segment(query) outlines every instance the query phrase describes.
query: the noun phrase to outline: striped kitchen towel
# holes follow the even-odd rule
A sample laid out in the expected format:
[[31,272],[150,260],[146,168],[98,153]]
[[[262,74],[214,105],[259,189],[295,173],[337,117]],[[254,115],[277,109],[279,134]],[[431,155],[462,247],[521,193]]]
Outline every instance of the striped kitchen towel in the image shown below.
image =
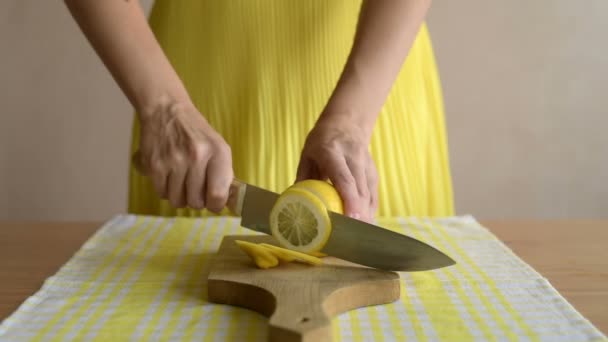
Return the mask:
[[[203,218],[166,218],[126,215],[120,215],[108,222],[53,276],[46,280],[41,290],[25,301],[17,311],[0,325],[0,341],[264,341],[266,337],[266,319],[257,313],[240,308],[209,303],[206,299],[206,278],[210,257],[217,249],[225,234],[256,234],[239,226],[239,220],[231,217]],[[559,295],[549,282],[516,256],[494,236],[470,216],[439,219],[388,218],[379,220],[379,224],[427,242],[445,252],[458,262],[454,266],[427,272],[401,273],[402,295],[400,300],[391,304],[358,309],[341,315],[332,322],[335,341],[470,341],[474,340],[587,341],[607,340],[605,336],[583,317]]]

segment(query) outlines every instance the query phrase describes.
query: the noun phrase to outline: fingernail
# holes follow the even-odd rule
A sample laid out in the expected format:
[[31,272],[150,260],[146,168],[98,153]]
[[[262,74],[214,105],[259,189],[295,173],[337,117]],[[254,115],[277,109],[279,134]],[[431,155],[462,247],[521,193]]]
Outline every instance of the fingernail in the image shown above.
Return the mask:
[[357,213],[351,213],[349,216],[354,219],[358,219],[356,220],[360,219],[360,215]]

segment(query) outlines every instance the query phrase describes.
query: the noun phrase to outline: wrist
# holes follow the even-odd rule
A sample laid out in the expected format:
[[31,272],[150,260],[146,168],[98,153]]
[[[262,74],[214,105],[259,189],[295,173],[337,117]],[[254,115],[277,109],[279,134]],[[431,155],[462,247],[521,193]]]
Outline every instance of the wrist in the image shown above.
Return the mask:
[[320,120],[330,119],[339,121],[346,124],[353,124],[359,127],[370,137],[377,119],[382,107],[382,101],[377,99],[375,95],[359,82],[356,77],[343,77],[334,91],[320,117]]
[[345,109],[339,110],[326,108],[320,116],[317,122],[317,126],[322,126],[327,125],[344,130],[352,131],[352,133],[363,138],[366,142],[370,142],[376,119],[376,115],[368,115],[360,111],[351,109]]
[[169,94],[163,94],[152,97],[136,108],[139,118],[142,121],[150,119],[162,114],[189,111],[196,108],[195,107],[191,100],[186,96],[177,96]]
[[361,128],[370,137],[381,108],[377,108],[368,104],[365,96],[353,96],[359,92],[353,90],[354,86],[348,86],[343,83],[337,87],[320,116],[320,120],[330,119],[339,121],[345,124],[353,124]]

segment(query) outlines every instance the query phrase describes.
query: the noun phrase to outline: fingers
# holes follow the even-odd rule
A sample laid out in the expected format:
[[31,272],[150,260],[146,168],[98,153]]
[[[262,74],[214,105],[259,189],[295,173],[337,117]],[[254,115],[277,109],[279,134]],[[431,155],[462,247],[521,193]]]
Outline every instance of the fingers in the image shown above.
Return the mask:
[[167,199],[168,195],[167,181],[168,173],[161,160],[153,157],[146,161],[142,153],[138,150],[132,155],[132,163],[137,172],[138,172],[144,176],[149,176],[153,184],[155,190],[160,198]]
[[370,195],[368,187],[367,177],[366,172],[366,164],[364,160],[364,156],[357,159],[359,160],[346,159],[347,164],[355,180],[357,191],[359,207],[361,208],[360,211],[361,219],[369,222],[370,216],[370,212],[369,208],[370,200]]
[[318,152],[314,156],[303,154],[298,169],[296,181],[301,181],[307,179],[324,179],[329,178],[339,193],[343,201],[345,214],[351,217],[371,222],[375,215],[378,205],[378,197],[377,190],[378,178],[374,163],[368,153],[346,153],[342,151],[326,150],[322,153]]
[[[188,206],[198,210],[206,208],[213,212],[219,212],[225,207],[228,197],[230,185],[234,177],[232,169],[231,154],[218,154],[212,156],[208,162],[200,160],[188,167],[184,167],[180,163],[176,163],[167,178],[167,197],[171,205],[176,208]],[[159,187],[162,186],[159,180]]]
[[206,160],[202,160],[195,163],[189,170],[186,177],[186,185],[187,205],[194,209],[200,210],[205,208],[205,190],[204,186],[206,175],[206,171],[207,165]]
[[158,167],[156,171],[153,171],[152,180],[155,190],[161,199],[168,199],[168,175],[164,168]]
[[174,163],[171,171],[168,176],[168,198],[170,203],[173,207],[178,208],[185,206],[186,202],[185,184],[184,183],[187,171],[183,161],[180,160],[180,158],[176,158],[173,163]]
[[363,209],[358,192],[356,180],[343,157],[334,156],[333,158],[330,158],[325,161],[324,173],[328,176],[331,181],[336,188],[342,199],[344,204],[344,211],[346,215],[357,219],[361,219]]
[[210,150],[206,144],[197,143],[189,150],[190,166],[187,173],[185,186],[187,202],[188,206],[195,209],[200,210],[205,207],[205,184],[207,164],[210,157]]
[[371,222],[374,218],[378,208],[378,176],[376,168],[373,159],[369,155],[368,160],[366,167],[366,174],[367,186],[369,190],[369,218]]
[[[173,207],[178,208],[188,206],[198,210],[206,208],[213,212],[219,212],[225,207],[228,197],[230,185],[234,177],[233,173],[231,156],[229,147],[225,145],[211,149],[212,152],[197,156],[187,161],[183,161],[179,157],[173,158],[171,172],[165,177],[161,177],[159,173],[155,173],[153,179],[158,193],[166,192],[165,196]],[[165,179],[166,185],[162,184]]]
[[229,148],[218,154],[213,156],[210,160],[207,169],[207,173],[206,196],[205,200],[207,209],[218,214],[225,206],[228,198],[230,185],[234,177],[232,166],[231,154]]

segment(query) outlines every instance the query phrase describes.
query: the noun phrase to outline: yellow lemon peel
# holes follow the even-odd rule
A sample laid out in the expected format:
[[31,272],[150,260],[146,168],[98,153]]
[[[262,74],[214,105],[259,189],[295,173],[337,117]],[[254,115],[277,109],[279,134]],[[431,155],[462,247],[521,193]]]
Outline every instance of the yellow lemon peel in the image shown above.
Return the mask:
[[312,265],[319,265],[323,263],[322,260],[314,256],[283,248],[273,245],[262,243],[260,245],[270,250],[276,256],[281,260],[287,262],[298,261],[306,263]]
[[235,240],[235,242],[239,247],[242,250],[249,255],[256,265],[258,267],[262,269],[266,269],[277,266],[279,263],[279,261],[275,254],[271,253],[268,249],[261,246],[257,244],[245,241],[239,240]]
[[321,200],[325,205],[327,210],[342,214],[343,212],[343,202],[339,194],[332,184],[325,181],[315,180],[311,180],[307,180],[301,181],[288,188],[291,189],[300,189],[305,190],[311,193]]

